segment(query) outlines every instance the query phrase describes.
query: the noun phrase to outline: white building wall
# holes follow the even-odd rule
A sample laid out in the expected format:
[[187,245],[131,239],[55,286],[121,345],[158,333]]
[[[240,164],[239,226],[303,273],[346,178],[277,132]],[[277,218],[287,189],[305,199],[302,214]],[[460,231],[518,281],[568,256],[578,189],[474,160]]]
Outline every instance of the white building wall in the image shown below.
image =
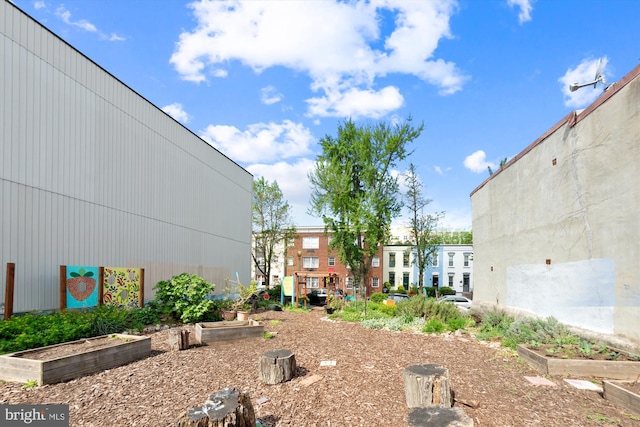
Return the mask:
[[250,274],[251,204],[252,176],[247,172],[8,2],[0,0],[0,138],[0,234],[0,292],[5,293],[5,264],[16,263],[15,311],[51,309],[58,306],[58,273],[60,265],[95,265],[145,268],[145,297],[153,297],[152,288],[158,282],[185,271],[199,274],[222,287],[226,277],[238,275],[247,284]]
[[640,250],[640,176],[637,171],[640,160],[640,66],[609,89],[591,106],[578,114],[570,114],[472,193],[475,269],[474,305],[497,306],[540,316],[553,316],[567,324],[595,332],[640,342]]

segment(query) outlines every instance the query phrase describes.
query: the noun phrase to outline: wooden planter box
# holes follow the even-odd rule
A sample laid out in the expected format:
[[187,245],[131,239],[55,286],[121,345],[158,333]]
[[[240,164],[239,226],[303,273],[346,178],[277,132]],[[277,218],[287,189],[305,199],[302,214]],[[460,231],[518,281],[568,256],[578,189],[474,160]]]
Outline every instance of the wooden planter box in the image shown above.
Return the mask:
[[[119,366],[141,358],[147,357],[151,350],[151,341],[149,337],[120,334],[108,335],[75,341],[8,354],[0,355],[0,379],[5,381],[26,382],[30,380],[37,380],[39,385],[58,383],[92,373]],[[76,347],[72,355],[42,359],[35,357],[36,353],[46,351],[59,349],[64,346]],[[91,349],[90,344],[106,338],[114,341],[107,346]]]
[[640,395],[637,394],[623,387],[624,383],[631,383],[630,381],[626,382],[622,381],[610,381],[604,380],[603,385],[604,397],[607,399],[628,409],[636,414],[640,415]]
[[247,338],[260,337],[264,335],[264,326],[257,321],[249,319],[245,321],[228,321],[210,322],[196,323],[195,330],[197,340],[202,344],[209,344],[224,341],[229,341]]
[[540,354],[521,345],[517,345],[517,353],[530,364],[543,374],[584,377],[594,377],[621,380],[635,380],[640,374],[640,362],[628,361],[600,360],[564,359],[547,357]]

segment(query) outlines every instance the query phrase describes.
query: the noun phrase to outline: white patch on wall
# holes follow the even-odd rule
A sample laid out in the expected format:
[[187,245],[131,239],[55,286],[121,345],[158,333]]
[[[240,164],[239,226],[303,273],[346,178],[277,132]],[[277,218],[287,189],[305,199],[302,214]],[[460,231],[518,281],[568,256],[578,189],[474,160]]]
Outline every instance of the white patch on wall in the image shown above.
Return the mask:
[[583,261],[546,265],[522,265],[507,268],[507,291],[506,302],[507,306],[531,312],[544,317],[552,316],[563,323],[603,333],[612,334],[614,325],[613,319],[615,298],[615,271],[613,259],[592,259]]

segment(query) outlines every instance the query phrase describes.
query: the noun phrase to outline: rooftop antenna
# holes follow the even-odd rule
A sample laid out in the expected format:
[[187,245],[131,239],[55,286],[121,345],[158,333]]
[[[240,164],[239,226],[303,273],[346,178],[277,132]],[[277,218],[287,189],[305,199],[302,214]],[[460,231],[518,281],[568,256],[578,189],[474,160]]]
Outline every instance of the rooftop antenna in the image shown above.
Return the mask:
[[604,76],[601,71],[602,63],[602,58],[600,58],[598,64],[595,76],[593,81],[585,83],[575,83],[571,84],[569,88],[571,92],[573,92],[583,87],[593,85],[594,88],[596,88],[598,82],[603,83],[601,84],[606,85],[606,81]]

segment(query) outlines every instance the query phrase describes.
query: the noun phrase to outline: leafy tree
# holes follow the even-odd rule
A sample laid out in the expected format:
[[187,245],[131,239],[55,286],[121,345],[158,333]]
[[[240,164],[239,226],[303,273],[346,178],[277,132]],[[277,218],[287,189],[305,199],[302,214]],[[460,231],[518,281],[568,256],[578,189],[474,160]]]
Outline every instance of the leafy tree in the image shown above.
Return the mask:
[[356,280],[366,283],[373,256],[379,252],[379,244],[384,244],[388,240],[391,221],[400,214],[402,205],[398,198],[399,188],[397,178],[391,173],[394,166],[408,156],[407,144],[418,138],[423,128],[422,124],[417,128],[412,127],[410,117],[405,123],[392,125],[382,122],[375,125],[359,126],[349,119],[339,126],[337,137],[325,136],[320,142],[323,151],[317,158],[314,170],[309,174],[312,190],[309,213],[323,218],[325,230],[332,233],[330,248],[335,249],[341,262],[351,268]]
[[439,244],[465,244],[469,245],[473,244],[473,238],[472,231],[445,231],[438,234],[438,240]]
[[252,230],[254,245],[252,252],[252,258],[257,270],[264,276],[266,288],[270,287],[271,269],[272,263],[277,262],[278,257],[277,250],[280,243],[291,237],[292,232],[291,206],[283,199],[283,194],[275,180],[272,184],[262,177],[253,183],[253,201]]
[[405,183],[407,187],[407,191],[405,195],[405,205],[410,212],[409,227],[412,235],[415,255],[412,263],[418,267],[419,275],[419,288],[422,289],[424,285],[424,272],[428,264],[432,261],[433,257],[437,252],[438,240],[436,229],[440,221],[444,217],[444,212],[440,212],[433,214],[427,214],[423,211],[433,201],[424,197],[422,193],[423,189],[423,185],[416,172],[416,166],[411,162],[409,169],[405,175]]

